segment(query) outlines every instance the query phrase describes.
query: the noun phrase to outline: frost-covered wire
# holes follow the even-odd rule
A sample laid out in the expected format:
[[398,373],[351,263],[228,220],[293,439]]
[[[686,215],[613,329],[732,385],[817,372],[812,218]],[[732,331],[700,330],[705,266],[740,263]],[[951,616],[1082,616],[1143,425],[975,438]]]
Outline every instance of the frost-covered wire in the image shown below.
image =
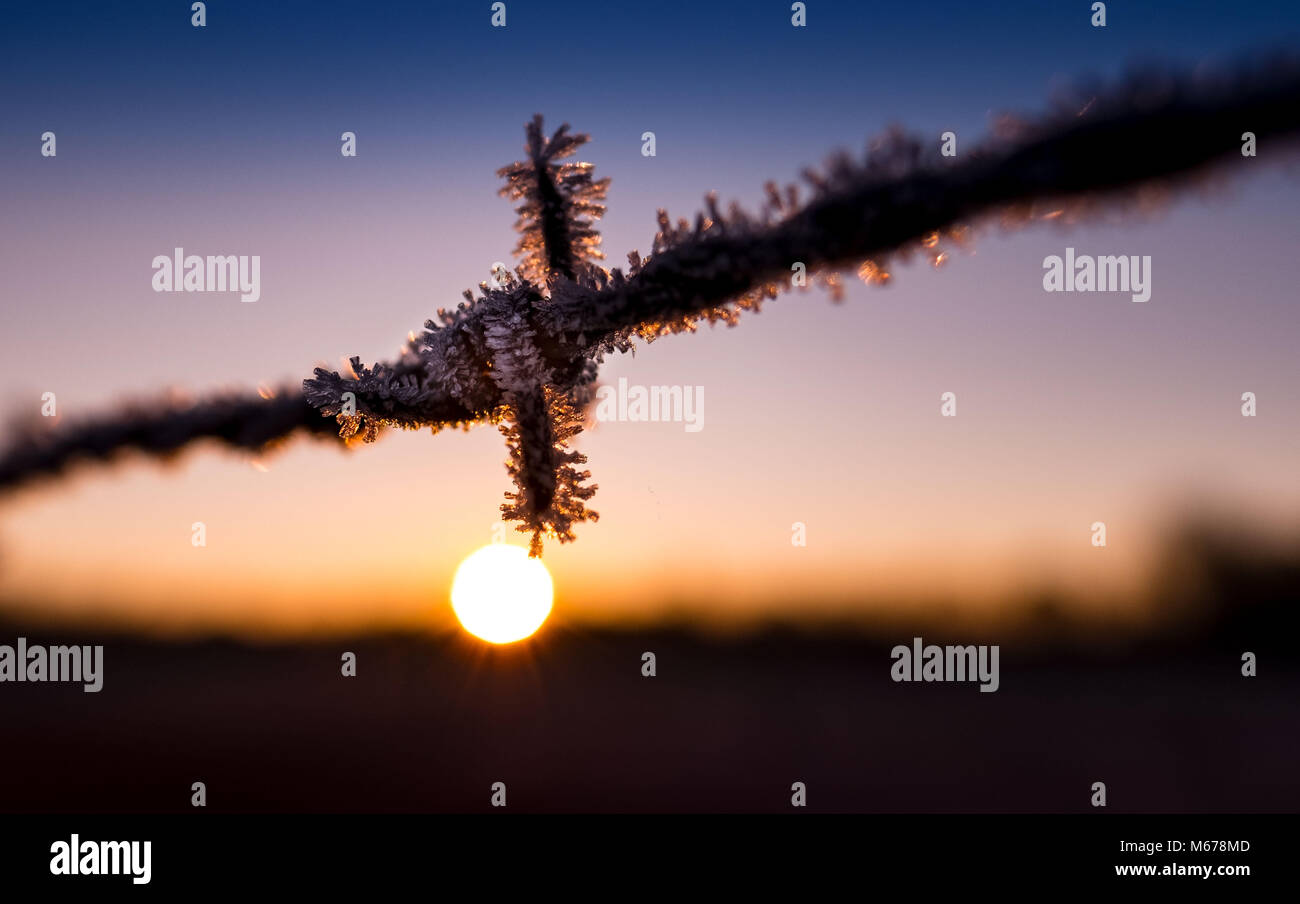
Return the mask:
[[238,450],[260,451],[298,432],[325,437],[337,433],[337,426],[322,419],[318,410],[307,403],[301,392],[292,391],[267,398],[257,394],[222,394],[194,402],[160,399],[132,404],[109,415],[54,429],[17,428],[9,449],[0,460],[0,491],[39,479],[57,476],[74,463],[96,460],[109,461],[128,450],[162,458],[172,456],[193,442],[208,439]]
[[[526,128],[525,159],[501,169],[505,196],[517,202],[520,262],[516,273],[499,273],[452,311],[440,311],[394,362],[363,367],[357,358],[344,374],[320,368],[303,385],[304,404],[335,421],[341,437],[373,440],[383,426],[434,429],[486,421],[500,425],[511,451],[506,466],[516,485],[501,510],[532,536],[532,552],[539,554],[542,536],[571,541],[573,524],[596,518],[584,505],[596,488],[585,485],[584,459],[569,448],[604,355],[706,322],[734,324],[741,313],[789,288],[798,264],[838,296],[842,271],[854,269],[865,282],[886,283],[892,258],[917,252],[939,265],[981,220],[1021,225],[1049,218],[1066,222],[1134,204],[1141,188],[1179,189],[1234,160],[1242,168],[1241,141],[1248,130],[1270,157],[1300,132],[1300,62],[1284,56],[1216,73],[1146,72],[1110,89],[1075,92],[1036,120],[1003,120],[995,137],[955,158],[941,157],[937,140],[922,141],[893,131],[857,160],[838,154],[823,169],[804,171],[809,198],[792,186],[767,185],[767,202],[753,215],[732,204],[724,213],[712,195],[693,223],[658,214],[659,227],[648,259],[631,252],[627,269],[604,270],[594,221],[602,215],[608,180],[594,180],[590,163],[563,162],[588,140],[563,126],[547,139],[538,116]],[[138,429],[114,430],[115,416],[48,444],[16,445],[0,461],[0,488],[55,469],[83,454],[104,458],[116,443],[156,452],[155,443],[137,441]],[[191,412],[160,413],[152,423],[168,452],[191,438],[230,434],[267,443],[296,430],[321,431],[300,401],[282,399],[273,411],[251,402],[241,410],[257,430],[216,430]]]

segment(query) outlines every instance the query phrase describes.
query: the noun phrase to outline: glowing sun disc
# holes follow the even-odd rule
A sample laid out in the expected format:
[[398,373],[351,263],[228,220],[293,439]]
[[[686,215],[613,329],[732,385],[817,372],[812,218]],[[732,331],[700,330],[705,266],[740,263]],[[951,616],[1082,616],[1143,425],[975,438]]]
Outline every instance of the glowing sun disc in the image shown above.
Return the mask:
[[540,559],[530,558],[525,548],[498,543],[481,548],[465,558],[457,569],[451,589],[451,605],[459,621],[466,631],[488,642],[502,644],[518,641],[534,633],[548,617],[553,603],[553,585],[548,571]]

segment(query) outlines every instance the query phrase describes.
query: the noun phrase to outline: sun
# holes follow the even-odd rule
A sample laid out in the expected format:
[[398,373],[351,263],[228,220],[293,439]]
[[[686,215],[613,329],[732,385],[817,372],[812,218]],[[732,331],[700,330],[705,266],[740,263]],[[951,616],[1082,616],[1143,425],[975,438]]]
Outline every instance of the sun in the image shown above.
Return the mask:
[[553,586],[550,574],[539,558],[530,558],[525,548],[497,543],[479,549],[465,558],[457,569],[451,589],[451,605],[463,628],[476,637],[495,644],[511,643],[530,636],[544,623],[552,608]]

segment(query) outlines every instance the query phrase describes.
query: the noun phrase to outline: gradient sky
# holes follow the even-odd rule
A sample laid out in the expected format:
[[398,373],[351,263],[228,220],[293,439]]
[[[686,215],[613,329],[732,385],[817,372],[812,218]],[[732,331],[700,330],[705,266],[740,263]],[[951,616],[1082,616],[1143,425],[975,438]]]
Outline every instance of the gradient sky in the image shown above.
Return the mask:
[[[789,180],[836,148],[856,149],[894,122],[925,136],[952,129],[968,149],[1000,111],[1035,111],[1075,76],[1117,77],[1132,62],[1196,63],[1296,43],[1300,20],[1293,3],[1110,3],[1107,29],[1091,28],[1087,2],[872,4],[810,0],[808,28],[791,28],[788,3],[658,3],[615,10],[597,4],[508,1],[508,28],[489,27],[489,3],[258,3],[211,2],[205,29],[191,28],[187,2],[6,3],[0,43],[0,255],[6,383],[0,413],[29,418],[52,390],[66,419],[162,390],[297,384],[319,362],[390,359],[405,335],[510,256],[517,236],[494,170],[521,156],[522,126],[536,111],[594,136],[581,155],[613,180],[601,229],[610,265],[652,244],[655,208],[692,217],[707,190],[755,207],[766,179]],[[687,434],[680,424],[606,423],[584,435],[601,522],[580,526],[576,545],[547,544],[560,619],[583,620],[812,614],[950,596],[983,613],[1030,587],[1059,586],[1101,609],[1138,579],[1178,506],[1208,500],[1275,526],[1296,526],[1300,317],[1292,275],[1300,181],[1263,147],[1217,195],[1184,197],[1148,221],[1002,234],[991,228],[941,270],[901,265],[887,289],[851,284],[840,307],[818,291],[783,297],[737,327],[668,338],[604,365],[603,381],[705,386],[705,430]],[[0,597],[75,616],[114,616],[164,628],[306,629],[446,623],[446,592],[458,561],[491,538],[507,482],[501,436],[484,426],[465,434],[392,434],[354,454],[302,443],[263,462],[205,449],[166,469],[139,462],[21,494],[0,508]],[[1072,245],[1082,253],[1151,255],[1153,299],[1141,306],[1120,295],[1047,295],[1041,288],[1043,258]],[[179,245],[191,253],[261,255],[262,301],[242,305],[234,295],[154,294],[150,261]],[[1092,549],[1088,525],[1107,521],[1109,547]],[[939,417],[939,395],[957,392],[959,417]],[[359,157],[340,157],[339,134],[357,132]],[[1259,417],[1239,416],[1241,392],[1258,394]],[[58,158],[40,157],[39,135],[57,132]],[[191,522],[207,523],[208,547],[190,546]],[[791,547],[791,522],[808,524],[808,547]],[[643,131],[657,133],[657,157],[640,156]]]

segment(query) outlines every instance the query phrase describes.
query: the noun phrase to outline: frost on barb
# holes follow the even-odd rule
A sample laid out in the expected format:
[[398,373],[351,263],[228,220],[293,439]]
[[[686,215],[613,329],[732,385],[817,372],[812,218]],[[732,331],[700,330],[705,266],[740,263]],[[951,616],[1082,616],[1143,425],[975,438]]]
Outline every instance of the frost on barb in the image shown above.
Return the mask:
[[506,468],[516,485],[516,490],[508,492],[501,510],[506,520],[519,521],[518,531],[531,533],[530,556],[541,556],[543,536],[553,537],[562,542],[574,541],[573,524],[598,520],[598,513],[587,509],[585,504],[596,492],[596,485],[583,486],[591,472],[576,469],[587,462],[585,456],[567,448],[569,439],[581,431],[581,415],[564,395],[549,387],[511,395],[500,429],[511,449]]
[[505,290],[493,290],[481,305],[482,338],[488,355],[491,381],[505,394],[522,394],[545,383],[552,382],[554,378],[535,341],[537,334],[531,324],[531,315],[541,298],[533,286],[528,282],[511,285]]
[[497,173],[507,181],[500,191],[501,196],[521,202],[516,208],[519,217],[515,228],[522,234],[514,253],[524,256],[518,271],[524,278],[544,288],[556,277],[580,282],[600,268],[593,263],[605,257],[599,248],[600,236],[592,224],[603,215],[609,179],[594,180],[592,163],[556,163],[569,156],[590,139],[586,134],[568,134],[569,124],[561,125],[548,140],[543,134],[543,118],[539,113],[526,127],[526,159],[501,168]]

